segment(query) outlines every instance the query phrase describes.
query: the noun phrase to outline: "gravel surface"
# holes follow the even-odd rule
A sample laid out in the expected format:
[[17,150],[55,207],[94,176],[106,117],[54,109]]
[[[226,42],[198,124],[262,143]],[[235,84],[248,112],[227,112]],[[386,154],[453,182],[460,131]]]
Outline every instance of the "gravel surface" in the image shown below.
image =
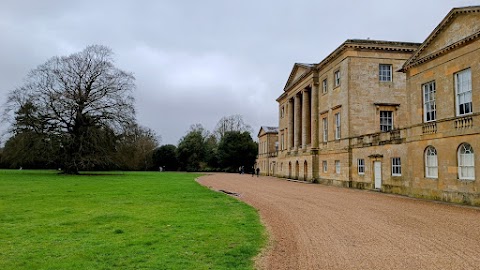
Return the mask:
[[200,183],[212,189],[235,193],[239,199],[258,209],[262,220],[269,231],[270,245],[257,259],[257,268],[262,269],[445,269],[480,269],[480,208],[467,207],[421,200],[375,192],[288,181],[279,178],[234,174],[213,174],[199,178]]

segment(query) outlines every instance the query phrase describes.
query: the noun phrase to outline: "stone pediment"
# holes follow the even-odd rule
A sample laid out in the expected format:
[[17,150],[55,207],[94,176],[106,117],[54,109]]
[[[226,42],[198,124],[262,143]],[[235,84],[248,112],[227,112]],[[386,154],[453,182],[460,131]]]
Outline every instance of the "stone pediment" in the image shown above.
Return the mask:
[[290,74],[290,75],[284,88],[284,92],[285,91],[293,84],[302,78],[311,71],[311,69],[316,65],[312,64],[296,63],[295,63]]
[[261,137],[265,135],[266,134],[278,134],[278,127],[262,126],[261,127],[257,136],[257,137]]
[[410,67],[436,57],[453,48],[477,38],[480,36],[480,6],[473,6],[475,7],[454,8],[449,13],[427,38],[409,60],[405,64],[403,68],[404,70]]

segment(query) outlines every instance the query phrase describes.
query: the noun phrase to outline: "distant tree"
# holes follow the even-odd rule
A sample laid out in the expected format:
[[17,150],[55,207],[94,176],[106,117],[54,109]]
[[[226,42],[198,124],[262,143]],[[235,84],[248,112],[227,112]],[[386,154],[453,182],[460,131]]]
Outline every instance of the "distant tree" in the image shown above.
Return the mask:
[[220,141],[218,147],[218,159],[221,166],[225,169],[231,171],[235,171],[241,166],[245,166],[248,170],[254,164],[258,152],[258,148],[256,143],[252,139],[249,132],[229,131],[224,134],[224,136]]
[[116,148],[116,164],[118,164],[121,169],[132,170],[149,170],[153,165],[153,155],[155,150],[158,145],[159,138],[154,131],[148,128],[139,126],[135,124],[131,124],[127,128],[118,138]]
[[181,139],[178,145],[177,152],[177,156],[180,166],[181,170],[192,171],[199,171],[203,168],[206,163],[207,152],[206,141],[210,134],[200,124],[196,124],[191,126],[190,131],[183,137]]
[[[113,153],[115,140],[123,131],[127,125],[135,123],[134,100],[131,94],[134,88],[134,76],[115,67],[111,50],[106,47],[98,45],[89,46],[82,51],[68,56],[54,57],[31,71],[26,78],[26,83],[8,94],[6,115],[15,114],[11,132],[20,140],[21,134],[27,132],[40,136],[41,140],[49,140],[58,144],[58,159],[62,168],[65,173],[77,174],[79,170],[106,163],[111,159]],[[18,146],[28,147],[17,150],[37,155],[34,151],[29,152],[28,144],[24,143]]]
[[177,171],[179,166],[176,153],[177,149],[176,145],[168,144],[167,145],[163,145],[154,150],[153,157],[154,169],[158,170],[160,166],[161,167],[165,167],[165,170],[170,171]]
[[232,131],[245,132],[245,131],[249,132],[253,132],[251,126],[245,123],[242,116],[240,115],[232,115],[230,116],[222,117],[218,122],[214,130],[214,133],[218,140],[221,140],[226,133]]

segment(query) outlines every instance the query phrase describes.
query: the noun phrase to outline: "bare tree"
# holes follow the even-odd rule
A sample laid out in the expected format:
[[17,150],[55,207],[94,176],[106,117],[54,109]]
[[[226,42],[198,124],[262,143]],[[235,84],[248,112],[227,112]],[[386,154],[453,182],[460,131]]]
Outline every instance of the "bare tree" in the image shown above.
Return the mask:
[[12,133],[16,134],[27,131],[46,135],[59,141],[64,173],[77,173],[81,169],[103,161],[103,157],[109,153],[112,144],[106,143],[122,132],[125,126],[135,122],[134,100],[131,94],[135,87],[133,74],[120,70],[114,66],[113,53],[109,48],[99,45],[92,45],[79,52],[68,56],[54,57],[31,71],[28,75],[24,85],[10,92],[6,106],[8,115],[15,115],[12,122]]
[[230,115],[232,116],[227,116],[220,119],[215,128],[214,133],[217,138],[219,141],[225,136],[226,132],[235,131],[241,132],[245,132],[246,131],[251,133],[253,131],[252,130],[251,126],[245,123],[242,116],[240,115]]

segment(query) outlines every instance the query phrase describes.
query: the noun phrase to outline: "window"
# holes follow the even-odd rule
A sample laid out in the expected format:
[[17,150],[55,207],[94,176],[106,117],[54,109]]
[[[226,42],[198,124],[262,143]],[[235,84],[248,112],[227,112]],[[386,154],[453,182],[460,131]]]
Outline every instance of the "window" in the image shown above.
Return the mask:
[[323,129],[323,142],[327,142],[328,140],[328,122],[326,117],[322,119]]
[[326,173],[328,168],[327,167],[327,161],[323,161],[322,164],[323,168],[323,172]]
[[436,103],[435,99],[436,89],[435,81],[434,81],[427,83],[422,86],[423,90],[424,104],[424,122],[436,121]]
[[357,159],[358,170],[358,174],[361,175],[363,175],[365,172],[365,163],[364,159]]
[[392,65],[384,64],[380,64],[379,67],[379,81],[385,82],[389,82],[392,81]]
[[340,117],[340,113],[336,113],[335,116],[335,138],[336,140],[340,139],[341,135],[340,122],[341,121]]
[[282,106],[281,109],[280,117],[283,118],[284,118],[285,112],[285,106]]
[[339,160],[335,160],[335,172],[336,174],[340,174],[340,162]]
[[340,85],[340,71],[338,70],[334,72],[334,79],[335,87],[336,87]]
[[457,116],[459,116],[472,113],[472,94],[471,77],[471,73],[470,69],[466,69],[466,70],[459,72],[454,75],[455,77],[456,102],[456,110]]
[[280,147],[280,149],[283,150],[285,149],[284,145],[285,147],[284,139],[285,141],[285,137],[283,131],[281,135],[281,139],[280,144],[281,142]]
[[466,180],[474,180],[475,176],[475,170],[474,172],[475,167],[474,160],[474,152],[472,147],[467,143],[462,143],[464,144],[461,144],[458,150],[458,175],[459,179]]
[[438,178],[438,165],[437,152],[435,148],[431,146],[428,146],[425,152],[425,174],[427,178]]
[[327,86],[328,88],[327,83],[327,79],[324,79],[322,82],[322,91],[323,93],[327,93],[328,89]]
[[391,111],[380,111],[380,128],[381,132],[385,132],[389,131],[393,129],[393,112]]
[[392,158],[392,176],[401,176],[401,159],[399,157],[396,157]]

